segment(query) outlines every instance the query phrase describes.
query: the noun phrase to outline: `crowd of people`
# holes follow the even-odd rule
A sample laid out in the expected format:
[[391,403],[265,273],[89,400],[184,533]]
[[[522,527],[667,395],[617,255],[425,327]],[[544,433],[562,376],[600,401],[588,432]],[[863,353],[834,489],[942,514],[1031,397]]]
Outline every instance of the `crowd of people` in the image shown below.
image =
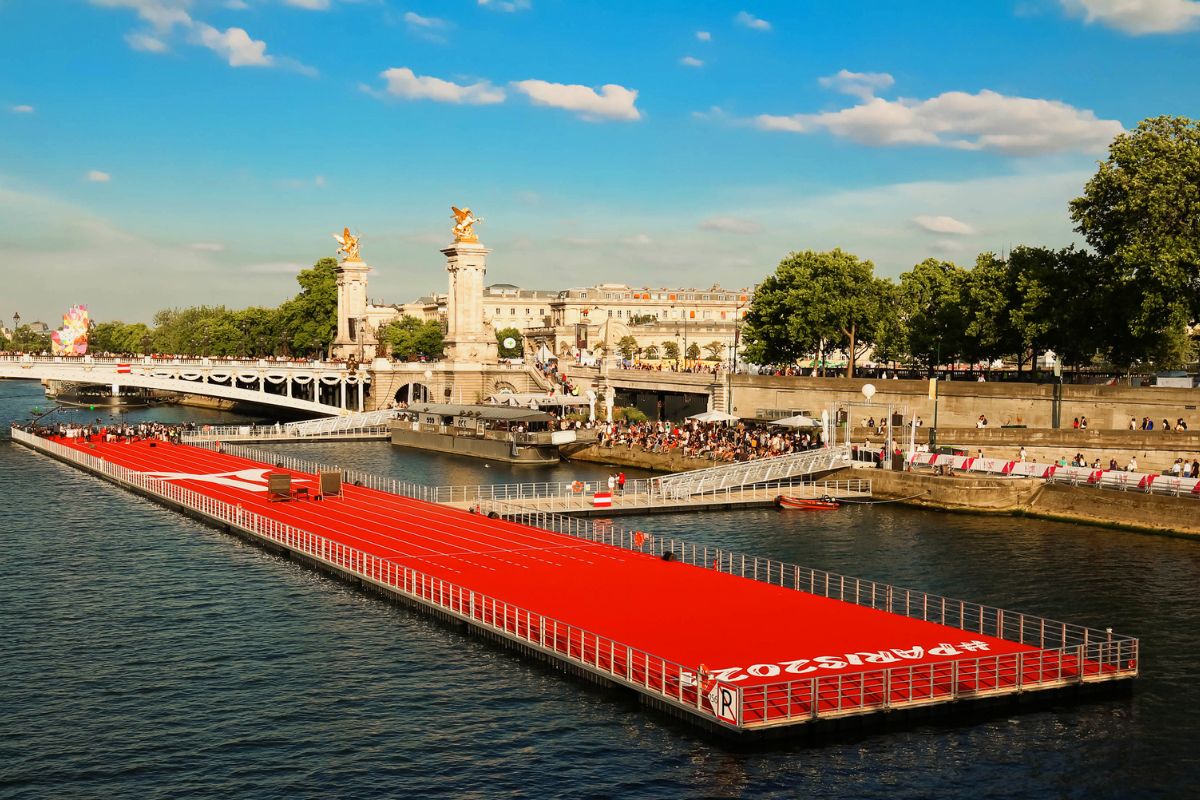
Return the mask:
[[[1167,418],[1163,419],[1158,429],[1163,432],[1188,432],[1187,422],[1180,416],[1173,427]],[[1130,430],[1152,431],[1155,430],[1155,423],[1153,418],[1144,416],[1139,424],[1135,417],[1131,417],[1128,428]]]
[[135,422],[113,422],[105,423],[97,419],[90,423],[61,422],[45,423],[15,423],[11,426],[45,438],[59,438],[76,441],[81,440],[88,443],[96,441],[129,443],[146,440],[155,440],[179,444],[183,434],[197,431],[195,423],[168,423],[151,421]]
[[822,446],[818,431],[796,430],[764,425],[710,423],[688,420],[683,422],[635,422],[618,421],[600,424],[600,446],[619,448],[659,454],[678,453],[687,457],[727,462],[740,462],[812,449]]

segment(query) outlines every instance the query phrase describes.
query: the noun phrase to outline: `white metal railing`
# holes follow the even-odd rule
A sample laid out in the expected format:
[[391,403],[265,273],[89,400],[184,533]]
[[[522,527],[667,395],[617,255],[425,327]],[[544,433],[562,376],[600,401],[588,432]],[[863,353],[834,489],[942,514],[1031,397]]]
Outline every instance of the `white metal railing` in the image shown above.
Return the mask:
[[173,365],[231,367],[252,367],[278,369],[313,369],[345,371],[347,367],[346,362],[334,361],[223,357],[219,356],[180,356],[158,355],[102,356],[87,355],[79,356],[57,356],[26,354],[0,354],[0,362],[43,364],[98,365],[117,366],[134,365]]
[[285,423],[282,427],[297,436],[307,436],[347,432],[364,429],[377,429],[381,427],[388,428],[392,420],[396,418],[399,412],[393,409],[385,409],[376,411],[356,413],[330,418]]
[[[708,675],[735,696],[735,721],[717,721],[732,728],[757,728],[974,697],[1137,676],[1139,643],[1136,638],[918,591],[628,529],[608,521],[596,521],[525,509],[507,501],[492,501],[478,511],[584,540],[647,553],[722,572],[1028,646],[1035,650],[841,674],[787,679],[750,686],[736,685],[742,679],[805,673],[810,669],[795,662],[747,665]],[[712,718],[704,707],[702,672],[396,563],[161,480],[152,479],[89,454],[13,428],[13,439],[199,512],[208,517],[304,553],[321,562],[490,629],[510,639],[539,648],[701,716]],[[283,457],[279,465],[306,472],[298,459]],[[969,652],[977,643],[957,644]],[[230,447],[225,450],[250,451],[244,447]]]
[[848,453],[844,447],[823,447],[806,451],[743,462],[722,465],[700,470],[672,474],[661,479],[664,490],[681,499],[691,495],[732,486],[744,486],[833,469],[847,463]]

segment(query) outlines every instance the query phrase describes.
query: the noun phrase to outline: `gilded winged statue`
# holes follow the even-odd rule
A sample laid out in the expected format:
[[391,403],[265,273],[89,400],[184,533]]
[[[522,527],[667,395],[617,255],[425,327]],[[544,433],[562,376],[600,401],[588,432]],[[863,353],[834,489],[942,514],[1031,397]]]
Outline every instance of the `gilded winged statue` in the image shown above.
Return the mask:
[[338,252],[344,254],[344,260],[351,261],[359,261],[359,239],[350,232],[347,226],[341,235],[336,233],[332,234],[333,238],[337,241],[340,246]]
[[466,242],[471,243],[478,242],[478,238],[473,229],[474,224],[483,222],[482,218],[475,217],[469,208],[461,209],[451,206],[455,221],[452,231],[456,242]]

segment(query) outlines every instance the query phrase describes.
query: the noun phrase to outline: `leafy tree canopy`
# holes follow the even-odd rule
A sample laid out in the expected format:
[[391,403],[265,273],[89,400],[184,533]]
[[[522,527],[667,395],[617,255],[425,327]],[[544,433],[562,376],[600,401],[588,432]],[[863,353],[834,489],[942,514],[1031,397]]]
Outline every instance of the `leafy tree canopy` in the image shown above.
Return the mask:
[[441,357],[443,352],[443,334],[440,321],[434,320],[423,320],[407,315],[381,327],[378,333],[380,341],[385,342],[395,357],[408,361],[414,361],[421,357],[432,360]]

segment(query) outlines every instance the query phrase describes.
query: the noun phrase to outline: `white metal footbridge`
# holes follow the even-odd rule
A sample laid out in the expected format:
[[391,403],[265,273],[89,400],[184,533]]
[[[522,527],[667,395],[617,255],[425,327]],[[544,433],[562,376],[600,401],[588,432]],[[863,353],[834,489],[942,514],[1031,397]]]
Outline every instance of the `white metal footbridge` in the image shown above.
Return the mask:
[[141,356],[127,359],[87,356],[0,355],[0,379],[24,379],[107,386],[118,396],[124,387],[192,394],[326,415],[340,415],[364,410],[367,388],[371,380],[369,372],[361,365],[352,370],[341,362]]
[[834,446],[815,449],[749,461],[722,465],[704,469],[672,474],[659,479],[664,493],[675,499],[737,487],[754,485],[786,480],[834,470],[852,465],[847,448]]
[[194,432],[183,434],[183,441],[190,443],[214,441],[221,442],[290,442],[390,438],[390,425],[399,412],[393,408],[378,411],[351,413],[340,416],[294,422],[263,425],[249,425],[203,426]]

